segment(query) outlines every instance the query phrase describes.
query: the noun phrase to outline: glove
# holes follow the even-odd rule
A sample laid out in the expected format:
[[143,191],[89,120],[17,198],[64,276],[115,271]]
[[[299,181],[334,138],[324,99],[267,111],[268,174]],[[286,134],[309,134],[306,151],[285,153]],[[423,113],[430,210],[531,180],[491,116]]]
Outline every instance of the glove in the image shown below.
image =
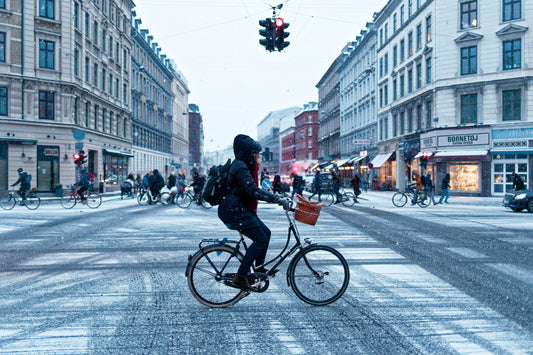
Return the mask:
[[290,206],[289,200],[285,198],[280,195],[276,195],[274,200],[273,202],[277,203],[282,206],[284,210],[288,211]]

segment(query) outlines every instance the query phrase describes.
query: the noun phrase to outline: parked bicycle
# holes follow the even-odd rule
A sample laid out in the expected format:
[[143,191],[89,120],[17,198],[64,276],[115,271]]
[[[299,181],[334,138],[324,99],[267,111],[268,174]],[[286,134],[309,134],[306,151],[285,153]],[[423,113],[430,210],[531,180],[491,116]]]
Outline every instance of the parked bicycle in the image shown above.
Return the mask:
[[139,205],[143,206],[147,205],[151,200],[151,204],[155,204],[155,203],[159,202],[164,205],[168,205],[170,203],[171,199],[170,193],[166,191],[158,193],[156,196],[153,196],[151,190],[149,189],[140,188],[140,189],[137,196],[137,201]]
[[[227,307],[234,304],[252,292],[263,293],[269,288],[269,278],[274,277],[281,263],[293,254],[287,270],[287,282],[298,298],[311,305],[320,306],[329,304],[339,299],[347,289],[349,282],[349,267],[345,259],[340,252],[331,247],[312,243],[309,238],[305,238],[303,242],[296,226],[295,220],[310,224],[315,224],[298,216],[305,212],[298,205],[295,209],[291,200],[289,211],[284,211],[288,221],[288,234],[285,246],[281,252],[271,260],[258,267],[252,266],[254,273],[250,274],[253,290],[244,290],[233,283],[233,278],[241,263],[248,246],[240,232],[240,240],[234,241],[225,239],[204,239],[199,244],[199,250],[193,255],[189,256],[185,274],[190,291],[197,300],[204,305],[215,308]],[[267,268],[266,273],[260,273],[255,270],[261,267]],[[320,210],[312,215],[316,222]],[[293,246],[288,247],[293,238]]]
[[10,210],[14,208],[16,204],[23,205],[27,208],[31,210],[37,209],[40,205],[40,198],[35,191],[29,191],[26,196],[25,200],[22,200],[22,198],[18,197],[15,191],[9,191],[0,198],[0,207],[6,210]]
[[[74,186],[71,191],[68,195],[64,195],[61,200],[61,205],[66,209],[71,209],[78,203],[83,203],[80,195],[78,192],[78,187]],[[85,197],[85,203],[89,208],[93,209],[97,208],[101,205],[102,201],[102,197],[97,193],[88,191],[81,192]]]
[[185,191],[175,197],[174,201],[179,207],[184,209],[189,207],[194,200],[197,205],[201,205],[203,208],[208,209],[214,207],[202,198],[201,194],[195,194],[193,188],[190,186],[185,187]]
[[428,195],[422,190],[417,190],[413,188],[408,187],[405,192],[399,192],[395,193],[392,197],[392,203],[397,207],[402,207],[406,205],[410,201],[414,200],[415,193],[419,194],[418,195],[416,204],[420,207],[424,208],[429,206],[430,200]]

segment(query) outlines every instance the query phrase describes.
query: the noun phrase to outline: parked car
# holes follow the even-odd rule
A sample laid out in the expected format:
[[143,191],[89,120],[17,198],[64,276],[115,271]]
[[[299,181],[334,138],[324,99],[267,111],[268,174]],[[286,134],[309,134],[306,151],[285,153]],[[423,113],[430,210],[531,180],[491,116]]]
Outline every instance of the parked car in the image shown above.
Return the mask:
[[506,194],[503,201],[503,206],[511,209],[516,212],[520,212],[525,209],[527,209],[529,213],[533,213],[533,190],[524,190],[516,191],[512,190]]
[[313,188],[312,189],[312,185],[314,178],[315,177],[311,175],[309,176],[305,176],[304,179],[305,183],[305,187],[304,190],[308,192],[312,192]]

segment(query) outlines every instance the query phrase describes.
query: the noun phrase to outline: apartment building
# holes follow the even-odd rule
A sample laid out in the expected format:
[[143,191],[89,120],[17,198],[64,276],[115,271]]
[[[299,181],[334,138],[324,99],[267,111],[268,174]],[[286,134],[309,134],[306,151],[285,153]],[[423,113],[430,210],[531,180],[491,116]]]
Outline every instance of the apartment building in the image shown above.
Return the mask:
[[[443,0],[391,0],[380,13],[375,22],[378,33],[378,156],[376,162],[380,164],[380,176],[390,177],[392,186],[402,189],[414,170],[424,174],[429,173],[438,183],[447,172],[451,174],[451,191],[456,194],[488,196],[502,194],[511,188],[510,174],[517,171],[531,187],[529,174],[533,161],[532,153],[533,129],[530,108],[533,101],[531,60],[533,53],[527,49],[532,41],[530,28],[532,23],[533,9],[522,0],[499,0],[495,1],[463,0],[451,3]],[[420,164],[420,157],[429,156],[428,162]]]
[[[33,175],[32,185],[43,191],[53,191],[61,184],[68,187],[75,182],[76,176],[73,155],[83,148],[88,156],[88,164],[84,167],[102,181],[106,180],[111,184],[118,183],[127,170],[132,152],[130,133],[131,122],[130,77],[130,56],[132,43],[130,36],[130,16],[134,3],[130,0],[88,1],[24,0],[20,1],[0,1],[0,112],[0,189],[5,189],[17,179],[17,168],[21,168]],[[115,157],[121,157],[121,166],[114,165]]]

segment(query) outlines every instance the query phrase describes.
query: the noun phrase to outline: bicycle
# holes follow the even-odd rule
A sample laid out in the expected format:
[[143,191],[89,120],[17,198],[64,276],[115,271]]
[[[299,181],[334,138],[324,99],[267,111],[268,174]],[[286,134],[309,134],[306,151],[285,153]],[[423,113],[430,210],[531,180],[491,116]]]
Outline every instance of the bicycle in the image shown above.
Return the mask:
[[193,190],[190,186],[187,186],[185,191],[175,197],[174,201],[179,207],[185,209],[189,207],[194,200],[197,204],[202,206],[203,208],[208,209],[214,207],[202,198],[201,194],[195,194]]
[[[74,186],[69,194],[62,197],[61,202],[62,207],[66,209],[72,209],[78,202],[78,201],[82,202],[81,197],[78,191],[78,187]],[[95,192],[91,192],[87,191],[83,192],[86,197],[85,202],[89,208],[94,209],[98,208],[102,202],[102,196]]]
[[341,188],[339,191],[339,199],[342,204],[347,207],[350,207],[354,205],[355,203],[355,197],[354,193],[347,191],[346,192],[344,188]]
[[139,205],[144,206],[148,204],[151,201],[152,204],[159,202],[165,206],[170,204],[171,199],[171,195],[167,191],[158,193],[154,198],[150,189],[147,189],[141,188],[138,193],[137,197],[137,201]]
[[395,193],[392,197],[392,202],[394,206],[398,207],[402,207],[406,205],[408,201],[414,201],[414,190],[418,194],[416,203],[419,207],[426,208],[429,204],[429,197],[425,194],[423,190],[417,190],[409,187],[405,192],[399,192]]
[[[350,274],[347,262],[340,252],[331,247],[313,243],[309,238],[305,238],[303,243],[295,224],[296,217],[294,212],[298,211],[299,201],[296,208],[292,207],[293,201],[289,200],[290,204],[289,210],[284,211],[289,224],[286,244],[276,257],[258,267],[252,266],[253,273],[249,275],[253,290],[243,290],[233,283],[233,278],[243,259],[243,254],[247,251],[247,245],[241,232],[239,241],[223,239],[204,239],[199,244],[199,250],[193,255],[189,255],[185,274],[190,292],[203,305],[214,308],[221,308],[231,306],[252,292],[261,293],[266,291],[269,286],[269,278],[274,277],[278,270],[278,266],[293,254],[287,270],[287,282],[298,298],[311,305],[320,306],[326,305],[336,301],[342,296],[348,287]],[[272,264],[265,273],[258,273],[257,269],[265,267]],[[290,239],[295,239],[293,244],[289,249]],[[241,245],[244,249],[244,253],[240,251]]]
[[17,197],[16,192],[14,191],[9,191],[0,198],[0,206],[5,210],[9,210],[13,209],[16,204],[25,205],[29,210],[33,210],[37,209],[40,205],[40,198],[35,191],[29,191],[24,199]]

